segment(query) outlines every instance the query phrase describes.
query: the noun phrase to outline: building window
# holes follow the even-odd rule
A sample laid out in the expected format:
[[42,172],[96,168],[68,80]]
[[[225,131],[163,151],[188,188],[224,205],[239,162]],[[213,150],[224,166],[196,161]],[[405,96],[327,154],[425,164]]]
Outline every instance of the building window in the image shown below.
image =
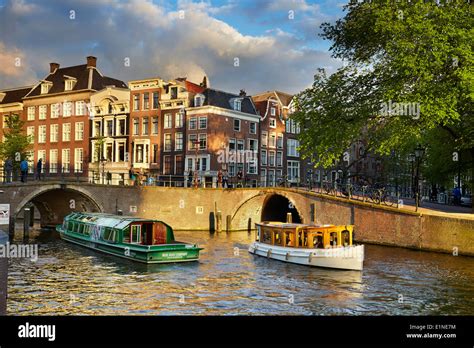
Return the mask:
[[269,147],[274,148],[276,147],[276,133],[272,132],[273,133],[270,133],[269,143]]
[[178,97],[178,87],[171,87],[171,99],[177,99]]
[[158,109],[159,107],[159,93],[157,92],[153,92],[153,109]]
[[154,116],[152,119],[152,133],[153,135],[157,135],[158,133],[159,125],[159,121],[158,116]]
[[134,94],[133,97],[133,110],[137,111],[138,109],[139,111],[139,101],[140,95],[138,94]]
[[108,120],[106,121],[105,122],[105,126],[106,136],[114,136],[113,129],[113,120]]
[[153,144],[153,148],[152,163],[158,163],[158,144]]
[[86,106],[84,101],[76,101],[75,104],[75,115],[77,116],[81,116],[86,114]]
[[62,141],[70,141],[71,125],[70,123],[64,123],[62,127]]
[[300,165],[299,161],[287,161],[288,165],[288,170],[287,168],[288,176],[288,180],[293,181],[297,181],[299,178],[299,169]]
[[41,84],[41,94],[46,94],[50,91],[49,90],[51,84],[48,83],[45,83]]
[[41,120],[45,120],[47,116],[47,105],[42,105],[40,106],[39,107],[39,119]]
[[283,134],[278,134],[277,137],[277,148],[282,149],[283,147]]
[[269,151],[268,157],[269,165],[270,166],[274,167],[275,165],[275,151]]
[[207,134],[199,134],[199,150],[206,150],[207,148]]
[[267,147],[268,139],[268,133],[266,131],[262,131],[261,138],[261,146],[263,147]]
[[165,114],[164,117],[164,129],[168,129],[172,128],[172,114]]
[[57,118],[59,117],[61,104],[60,103],[56,103],[51,105],[51,118]]
[[276,128],[276,119],[274,118],[270,118],[269,124],[270,128]]
[[257,166],[255,162],[248,162],[248,166],[247,173],[250,174],[257,174]]
[[189,120],[189,130],[193,130],[197,129],[197,118],[195,117],[191,117]]
[[195,107],[199,107],[203,105],[203,103],[204,99],[202,95],[196,95],[194,99],[194,105]]
[[266,186],[266,181],[267,177],[266,179],[267,174],[266,169],[261,169],[261,185]]
[[178,128],[182,128],[184,124],[184,112],[180,112],[175,114],[175,127]]
[[[276,109],[275,107],[271,107],[271,116],[275,116],[276,114]],[[271,126],[272,120],[276,120],[274,119],[270,119],[270,127],[273,127]]]
[[258,140],[256,139],[248,139],[248,149],[254,152],[257,152],[258,150]]
[[236,148],[236,140],[234,138],[230,138],[229,141],[229,151],[234,151]]
[[71,91],[74,87],[76,83],[76,80],[70,79],[65,81],[65,91]]
[[283,153],[282,151],[278,151],[276,157],[276,165],[280,167],[284,166],[283,165]]
[[168,175],[172,174],[171,171],[171,156],[164,156],[164,170],[163,174],[166,175]]
[[176,155],[175,158],[175,174],[177,174],[182,175],[184,171],[183,164],[183,156],[181,155]]
[[30,143],[33,144],[35,139],[35,126],[30,126],[28,127],[27,128],[27,136],[31,137],[30,138]]
[[229,166],[229,175],[230,177],[234,177],[236,174],[236,168],[234,163],[230,163]]
[[261,164],[263,165],[267,165],[267,151],[265,150],[261,150]]
[[144,110],[148,110],[149,108],[149,93],[144,93],[143,96],[143,108]]
[[124,119],[120,119],[119,118],[118,123],[117,135],[126,135],[126,120]]
[[76,122],[75,125],[75,140],[78,141],[83,140],[84,138],[84,123],[82,122]]
[[32,121],[30,120],[35,120],[35,106],[31,106],[33,107],[28,107],[27,112],[27,120]]
[[54,150],[50,150],[49,159],[49,172],[52,173],[57,173],[58,169],[58,150],[56,149],[52,149]]
[[178,132],[176,133],[175,134],[175,151],[182,151],[183,149],[183,133],[179,132]]
[[242,101],[239,99],[235,99],[233,103],[233,106],[234,110],[239,111],[241,111],[241,105]]
[[46,125],[40,125],[38,129],[38,143],[46,143]]
[[166,133],[168,134],[164,134],[164,151],[166,152],[170,152],[172,149],[172,138],[170,133]]
[[142,135],[148,135],[149,124],[149,120],[148,117],[144,117],[142,120]]
[[234,131],[238,131],[239,132],[241,128],[241,120],[237,119],[234,119]]
[[72,102],[64,102],[63,105],[63,117],[68,117],[72,115]]
[[195,150],[197,145],[196,143],[197,143],[198,138],[197,134],[189,134],[188,137],[188,150]]
[[41,172],[44,173],[45,169],[45,165],[44,165],[46,162],[46,150],[39,150],[38,153],[38,159],[36,160],[42,159],[43,166]]
[[237,141],[237,150],[240,151],[244,151],[245,149],[244,144],[244,140],[240,139],[238,140]]
[[138,118],[134,118],[133,121],[133,135],[139,135],[139,120]]
[[256,134],[256,132],[257,124],[254,122],[250,122],[249,127],[249,133],[252,134]]
[[199,129],[207,129],[207,116],[203,117],[199,117]]
[[76,148],[75,151],[75,164],[74,169],[76,173],[82,173],[83,169],[83,149],[81,148]]
[[57,142],[58,140],[59,129],[59,125],[57,124],[54,124],[50,125],[50,142]]
[[62,149],[62,155],[61,159],[62,165],[62,172],[65,173],[69,173],[70,169],[70,150],[68,149]]
[[287,156],[298,157],[299,155],[298,149],[297,149],[299,145],[299,141],[295,139],[288,139],[287,144]]

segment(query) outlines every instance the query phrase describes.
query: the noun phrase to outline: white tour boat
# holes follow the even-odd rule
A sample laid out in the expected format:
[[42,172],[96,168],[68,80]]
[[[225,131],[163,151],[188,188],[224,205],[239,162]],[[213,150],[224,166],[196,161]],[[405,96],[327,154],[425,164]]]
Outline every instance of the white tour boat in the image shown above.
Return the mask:
[[253,254],[277,260],[304,265],[347,270],[355,270],[360,271],[363,269],[364,251],[364,245],[353,245],[353,225],[313,225],[292,223],[274,222],[264,222],[260,223],[256,223],[257,229],[256,241],[251,244],[248,251]]

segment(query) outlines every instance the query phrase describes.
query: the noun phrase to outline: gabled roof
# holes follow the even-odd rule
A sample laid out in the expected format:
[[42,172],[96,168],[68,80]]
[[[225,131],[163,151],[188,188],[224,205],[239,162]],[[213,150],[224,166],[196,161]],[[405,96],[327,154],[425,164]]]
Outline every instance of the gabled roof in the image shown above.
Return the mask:
[[233,110],[233,100],[237,98],[242,99],[240,111],[246,113],[250,114],[257,115],[255,108],[251,99],[249,96],[240,96],[236,94],[225,92],[218,90],[207,88],[203,93],[205,100],[203,105],[207,105],[214,106],[226,109]]
[[[33,88],[33,86],[30,86],[26,87],[21,87],[12,89],[4,90],[0,90],[0,104],[2,104],[17,103],[22,102],[22,98]],[[5,95],[2,100],[2,94],[6,94]]]
[[[52,86],[47,94],[41,94],[41,83],[37,84],[32,90],[26,97],[26,98],[44,95],[50,95],[65,92],[65,82],[70,76],[78,80],[71,91],[75,91],[87,89],[97,90],[101,90],[107,86],[114,85],[117,87],[128,88],[126,84],[122,81],[104,76],[95,68],[91,67],[88,68],[87,64],[61,68],[57,69],[44,78],[44,81],[52,82]],[[90,77],[90,71],[92,68],[92,74]]]
[[253,94],[252,98],[254,102],[258,102],[265,101],[271,98],[274,98],[280,101],[283,106],[288,106],[293,98],[293,95],[291,95],[287,93],[279,91],[269,91],[254,95]]

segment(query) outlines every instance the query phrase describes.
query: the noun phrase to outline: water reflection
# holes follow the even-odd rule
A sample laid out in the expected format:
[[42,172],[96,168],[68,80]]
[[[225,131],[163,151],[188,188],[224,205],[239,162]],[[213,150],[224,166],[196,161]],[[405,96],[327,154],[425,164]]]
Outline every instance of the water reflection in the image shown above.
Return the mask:
[[367,246],[364,272],[328,270],[289,264],[251,255],[246,249],[255,236],[246,232],[239,233],[175,232],[179,239],[199,244],[204,248],[199,262],[188,263],[145,265],[131,262],[66,243],[52,231],[43,232],[33,231],[32,241],[40,244],[38,261],[15,259],[10,263],[8,314],[109,315],[141,314],[150,315],[281,315],[392,314],[399,315],[474,314],[474,275],[472,258],[414,251],[397,248]]

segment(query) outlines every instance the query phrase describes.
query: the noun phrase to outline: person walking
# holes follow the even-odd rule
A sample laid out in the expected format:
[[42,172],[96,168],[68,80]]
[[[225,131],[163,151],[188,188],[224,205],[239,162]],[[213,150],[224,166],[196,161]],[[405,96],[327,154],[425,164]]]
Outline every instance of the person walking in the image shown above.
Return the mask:
[[37,179],[40,180],[41,180],[41,176],[43,163],[42,162],[42,158],[40,158],[37,163],[36,169],[37,173]]
[[222,170],[219,170],[217,176],[217,178],[218,188],[222,188],[223,175]]
[[223,174],[222,180],[223,186],[223,188],[228,188],[228,173],[226,169]]
[[12,179],[13,166],[13,162],[10,157],[6,161],[4,166],[5,178],[6,183],[11,183]]
[[28,168],[28,163],[26,159],[23,159],[20,164],[21,178],[21,182],[25,183],[27,182]]

